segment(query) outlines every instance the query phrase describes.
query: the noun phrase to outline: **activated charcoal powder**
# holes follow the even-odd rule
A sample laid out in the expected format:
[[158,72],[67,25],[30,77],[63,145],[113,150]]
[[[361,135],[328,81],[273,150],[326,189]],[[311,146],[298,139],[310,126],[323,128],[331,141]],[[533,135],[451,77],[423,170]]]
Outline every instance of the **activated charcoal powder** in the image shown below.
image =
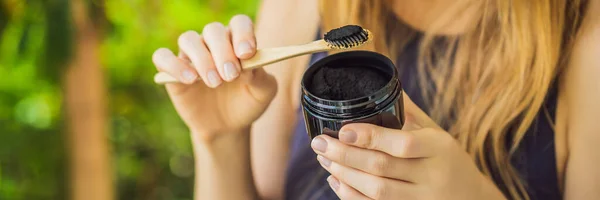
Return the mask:
[[383,88],[390,79],[391,77],[385,74],[376,68],[365,66],[345,66],[341,67],[323,66],[315,72],[309,85],[308,89],[311,93],[320,98],[332,100],[348,100],[368,96]]

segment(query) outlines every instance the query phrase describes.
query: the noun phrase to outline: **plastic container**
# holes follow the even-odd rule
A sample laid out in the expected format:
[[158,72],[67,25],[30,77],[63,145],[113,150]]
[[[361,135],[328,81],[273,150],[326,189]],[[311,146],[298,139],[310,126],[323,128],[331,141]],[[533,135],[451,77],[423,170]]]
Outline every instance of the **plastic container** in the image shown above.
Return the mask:
[[[310,137],[313,138],[321,134],[326,134],[336,138],[341,127],[350,123],[369,123],[389,128],[399,129],[403,127],[404,121],[403,94],[401,84],[398,78],[398,72],[392,61],[385,56],[375,52],[365,51],[350,51],[331,55],[318,61],[309,67],[303,76],[301,84],[302,88],[301,102],[307,131]],[[385,86],[374,93],[358,98],[346,100],[331,100],[320,98],[312,94],[307,88],[307,83],[311,83],[313,75],[322,66],[337,67],[357,66],[374,68],[387,75],[389,80]]]

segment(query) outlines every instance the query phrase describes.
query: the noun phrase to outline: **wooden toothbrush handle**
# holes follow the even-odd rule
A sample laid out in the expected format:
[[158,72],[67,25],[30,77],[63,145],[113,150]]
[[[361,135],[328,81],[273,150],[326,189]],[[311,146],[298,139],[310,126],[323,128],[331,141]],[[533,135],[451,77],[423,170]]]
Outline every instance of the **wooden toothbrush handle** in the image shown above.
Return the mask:
[[[270,64],[291,58],[302,55],[329,50],[330,49],[325,41],[319,40],[303,45],[263,49],[257,50],[256,54],[250,59],[241,61],[242,70],[248,70],[258,68]],[[154,77],[154,82],[158,84],[179,83],[180,81],[172,76],[165,72],[158,72]]]

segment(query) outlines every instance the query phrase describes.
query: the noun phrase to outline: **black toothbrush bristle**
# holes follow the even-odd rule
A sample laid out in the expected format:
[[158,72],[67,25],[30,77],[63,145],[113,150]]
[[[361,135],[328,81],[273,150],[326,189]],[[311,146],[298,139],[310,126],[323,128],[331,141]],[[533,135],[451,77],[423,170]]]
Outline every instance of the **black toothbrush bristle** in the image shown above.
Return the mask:
[[324,36],[324,40],[328,43],[331,48],[340,49],[352,48],[358,46],[362,45],[368,41],[370,37],[370,33],[368,30],[364,29],[360,26],[356,25],[347,25],[342,27],[334,29],[328,32]]

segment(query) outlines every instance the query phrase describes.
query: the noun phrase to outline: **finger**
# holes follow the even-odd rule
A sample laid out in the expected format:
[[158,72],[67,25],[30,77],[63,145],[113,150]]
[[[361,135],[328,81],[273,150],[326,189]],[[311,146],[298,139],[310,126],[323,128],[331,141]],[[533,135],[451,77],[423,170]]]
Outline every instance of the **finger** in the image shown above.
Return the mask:
[[198,76],[196,70],[181,60],[176,57],[172,51],[166,48],[158,48],[153,54],[152,58],[153,62],[159,71],[163,71],[180,80],[180,82],[187,84],[192,84],[197,80]]
[[405,123],[403,126],[402,130],[414,130],[422,128],[432,128],[441,129],[438,124],[427,115],[419,106],[415,104],[405,92],[401,95],[403,96]]
[[367,197],[353,188],[344,183],[342,183],[336,178],[332,176],[328,176],[327,180],[329,184],[332,189],[340,199],[347,200],[369,200],[371,199]]
[[204,41],[212,55],[213,60],[220,75],[223,80],[230,82],[236,79],[240,75],[241,69],[240,64],[238,59],[235,55],[230,38],[228,29],[222,24],[217,22],[213,22],[205,26],[203,32]]
[[340,141],[350,145],[362,148],[381,151],[398,158],[423,158],[430,157],[435,155],[435,151],[438,147],[435,144],[435,138],[430,137],[430,132],[441,135],[447,133],[431,128],[424,129],[426,134],[419,134],[409,131],[390,129],[370,124],[363,123],[347,124],[340,130],[339,135]]
[[397,180],[394,180],[376,176],[332,162],[328,164],[324,160],[319,160],[322,166],[334,176],[338,179],[340,183],[344,183],[370,198],[375,199],[380,199],[384,200],[389,199],[396,199],[400,197],[412,196],[411,190],[415,189],[414,184],[409,183]]
[[[339,164],[366,172],[373,175],[411,182],[418,179],[418,175],[420,174],[417,169],[420,169],[419,164],[423,161],[420,159],[404,159],[396,158],[388,154],[378,151],[360,148],[344,144],[333,138],[325,135],[316,137],[315,140],[319,140],[323,139],[327,145],[325,153],[317,150],[315,152],[326,159],[330,160]],[[324,143],[316,141],[315,144]]]
[[231,32],[233,46],[236,54],[239,59],[246,59],[250,58],[255,54],[256,50],[256,42],[254,33],[252,20],[248,16],[244,15],[236,15],[231,19],[229,24],[229,28]]
[[205,84],[210,87],[214,88],[218,86],[223,82],[217,71],[210,53],[204,42],[203,36],[194,31],[188,31],[182,34],[181,34],[178,40],[178,44],[181,50],[182,55],[190,60],[192,64],[200,75]]

